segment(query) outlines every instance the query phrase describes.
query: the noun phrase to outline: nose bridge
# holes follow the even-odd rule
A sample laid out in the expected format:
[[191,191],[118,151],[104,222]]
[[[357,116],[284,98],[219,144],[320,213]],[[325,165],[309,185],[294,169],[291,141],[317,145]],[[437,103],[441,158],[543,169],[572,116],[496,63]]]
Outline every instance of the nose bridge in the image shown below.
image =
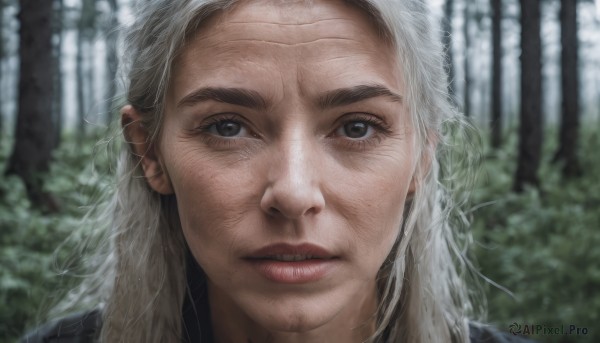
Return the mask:
[[314,151],[311,151],[311,145],[307,137],[298,128],[288,137],[282,137],[278,159],[279,165],[275,166],[275,174],[279,181],[287,182],[299,186],[305,183],[310,183],[311,176],[312,172],[310,163],[311,155],[314,155]]
[[295,220],[308,212],[319,212],[325,203],[319,185],[319,176],[317,169],[319,152],[311,138],[304,130],[297,128],[281,136],[272,157],[269,168],[269,184],[265,192],[261,205],[265,211],[272,214],[276,213]]

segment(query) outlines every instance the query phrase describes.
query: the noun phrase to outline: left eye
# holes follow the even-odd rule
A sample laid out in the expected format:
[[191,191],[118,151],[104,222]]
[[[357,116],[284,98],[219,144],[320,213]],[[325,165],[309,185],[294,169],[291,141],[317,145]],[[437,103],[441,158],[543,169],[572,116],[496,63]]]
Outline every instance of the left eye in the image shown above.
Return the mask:
[[364,138],[366,136],[372,133],[373,129],[372,125],[365,121],[350,121],[341,126],[336,132],[337,135],[342,135],[354,139]]

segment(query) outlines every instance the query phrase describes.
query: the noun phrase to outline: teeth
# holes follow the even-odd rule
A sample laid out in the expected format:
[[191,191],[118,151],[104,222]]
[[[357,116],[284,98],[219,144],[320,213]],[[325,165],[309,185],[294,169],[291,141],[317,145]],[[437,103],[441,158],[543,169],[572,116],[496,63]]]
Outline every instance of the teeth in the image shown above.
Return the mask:
[[269,257],[276,260],[285,261],[301,261],[309,259],[311,259],[316,258],[310,255],[276,255]]

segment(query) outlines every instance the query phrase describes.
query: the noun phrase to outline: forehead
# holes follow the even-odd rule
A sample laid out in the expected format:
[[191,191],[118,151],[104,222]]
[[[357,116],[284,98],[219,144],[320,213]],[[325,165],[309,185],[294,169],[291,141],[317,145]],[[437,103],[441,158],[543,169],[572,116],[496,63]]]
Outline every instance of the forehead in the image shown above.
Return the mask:
[[396,55],[392,46],[383,37],[371,16],[356,6],[340,0],[310,1],[259,0],[239,2],[233,7],[214,15],[203,23],[195,33],[189,37],[185,47],[174,65],[176,83],[191,79],[190,75],[202,75],[203,80],[217,82],[224,79],[236,83],[243,83],[261,78],[264,72],[273,73],[273,66],[279,66],[278,70],[289,69],[301,83],[304,76],[310,78],[319,75],[324,81],[356,78],[359,70],[364,74],[371,73],[378,80],[364,80],[379,83],[383,81],[399,87],[399,75],[396,71]]
[[[368,38],[377,40],[380,45],[384,39],[379,33],[372,15],[364,11],[357,6],[342,0],[256,0],[250,1],[240,1],[231,8],[215,16],[207,22],[207,26],[211,26],[225,34],[236,33],[243,37],[245,32],[250,36],[264,33],[273,34],[272,30],[276,30],[278,34],[272,38],[280,38],[276,42],[290,44],[297,44],[308,43],[307,38],[311,38],[316,34],[324,34],[328,32],[335,34],[344,34],[351,37],[368,35]],[[238,31],[240,25],[244,25],[242,33]]]

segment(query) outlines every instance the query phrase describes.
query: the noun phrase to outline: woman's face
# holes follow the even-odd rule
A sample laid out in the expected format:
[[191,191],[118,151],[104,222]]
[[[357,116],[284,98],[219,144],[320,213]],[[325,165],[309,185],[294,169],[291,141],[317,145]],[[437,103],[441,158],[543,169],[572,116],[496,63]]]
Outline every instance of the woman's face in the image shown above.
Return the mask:
[[244,3],[211,19],[189,41],[175,62],[158,151],[165,173],[176,196],[184,236],[194,256],[208,276],[211,305],[219,304],[268,329],[287,331],[307,331],[361,310],[374,311],[376,275],[398,236],[406,194],[411,192],[416,161],[413,128],[402,96],[405,88],[392,50],[377,34],[377,30],[361,11],[340,1],[316,1],[308,7],[304,2],[282,3],[267,1]]

